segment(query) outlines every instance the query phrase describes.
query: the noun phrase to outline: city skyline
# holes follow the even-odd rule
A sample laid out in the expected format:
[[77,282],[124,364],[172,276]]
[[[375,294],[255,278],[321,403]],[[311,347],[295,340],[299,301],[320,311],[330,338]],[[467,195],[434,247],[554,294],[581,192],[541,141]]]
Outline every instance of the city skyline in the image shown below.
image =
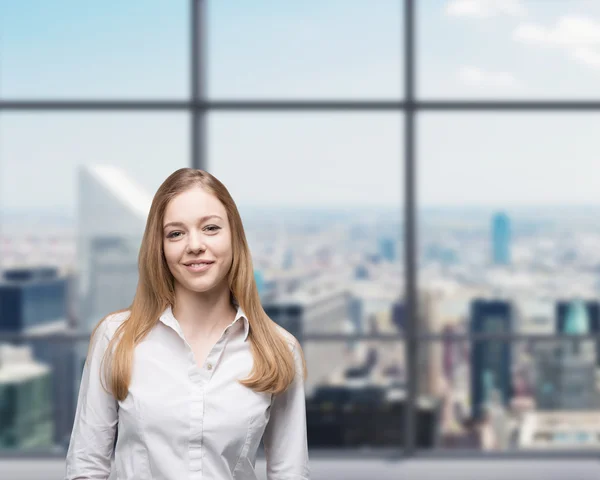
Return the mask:
[[[203,5],[202,93],[209,102],[244,100],[389,101],[378,110],[208,110],[195,133],[190,112],[190,1],[134,0],[84,5],[74,0],[27,0],[0,4],[0,100],[176,101],[174,110],[1,110],[0,129],[0,326],[10,333],[47,332],[44,312],[49,313],[47,282],[51,272],[65,287],[59,317],[72,329],[87,330],[109,311],[127,306],[137,288],[139,243],[150,201],[162,181],[177,168],[192,166],[192,138],[199,134],[205,167],[227,186],[241,213],[261,301],[271,319],[295,335],[304,349],[310,372],[306,398],[313,446],[404,446],[406,400],[414,393],[416,424],[409,428],[417,448],[508,450],[564,447],[579,450],[600,444],[594,423],[585,420],[600,404],[600,342],[589,339],[584,346],[553,337],[565,329],[598,333],[600,305],[600,195],[597,188],[600,112],[579,110],[446,110],[421,104],[414,113],[404,103],[404,24],[402,0],[310,0],[304,2],[204,0]],[[418,101],[596,100],[600,73],[600,2],[589,0],[558,2],[531,0],[415,0],[415,93]],[[5,419],[29,414],[15,394],[21,369],[42,359],[58,373],[52,388],[78,387],[87,342],[79,341],[68,373],[57,357],[6,351],[0,397]],[[414,141],[415,244],[405,244],[404,167],[407,131]],[[57,398],[54,415],[61,439],[68,441],[70,406]],[[27,449],[27,430],[7,424],[0,440]],[[419,342],[415,352],[406,341],[412,329],[440,337]],[[395,335],[394,341],[348,340],[351,333]],[[469,336],[484,332],[513,334],[509,344]],[[406,113],[413,113],[414,131],[406,130]],[[577,327],[562,328],[574,311]],[[405,253],[413,251],[416,263],[407,267]],[[494,215],[506,214],[494,229]],[[315,337],[336,334],[336,342]],[[407,317],[411,299],[416,309]]]

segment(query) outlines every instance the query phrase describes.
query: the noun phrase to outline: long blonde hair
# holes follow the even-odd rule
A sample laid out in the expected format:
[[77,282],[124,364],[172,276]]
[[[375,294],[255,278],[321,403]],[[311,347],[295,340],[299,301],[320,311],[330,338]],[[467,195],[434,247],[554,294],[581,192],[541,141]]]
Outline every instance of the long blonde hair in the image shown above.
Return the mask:
[[[106,349],[102,364],[110,391],[117,400],[122,401],[127,397],[130,384],[134,349],[156,325],[160,316],[169,305],[174,305],[175,296],[174,279],[167,265],[163,249],[163,231],[162,224],[167,206],[176,195],[198,185],[214,196],[224,205],[230,223],[233,260],[227,278],[230,291],[246,315],[250,324],[249,339],[254,362],[248,378],[240,380],[241,384],[258,392],[282,393],[293,381],[296,371],[294,357],[285,338],[280,332],[276,324],[267,315],[262,307],[255,280],[252,260],[239,211],[227,188],[211,174],[202,170],[187,168],[182,168],[171,174],[158,189],[152,202],[139,252],[138,263],[139,276],[137,288],[133,302],[129,307],[112,314],[130,311],[129,316],[117,329]],[[306,376],[306,366],[301,347],[297,344],[295,348],[299,350],[303,366],[303,375]],[[111,314],[98,322],[91,335],[92,341],[99,327]]]

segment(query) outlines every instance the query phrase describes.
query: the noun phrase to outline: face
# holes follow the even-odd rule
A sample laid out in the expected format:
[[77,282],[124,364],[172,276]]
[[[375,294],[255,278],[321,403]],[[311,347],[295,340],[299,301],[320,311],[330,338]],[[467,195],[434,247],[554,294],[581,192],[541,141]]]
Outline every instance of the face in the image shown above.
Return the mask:
[[196,292],[207,292],[226,285],[228,273],[232,263],[231,233],[225,208],[219,200],[198,186],[176,195],[167,206],[163,222],[163,238],[164,254],[169,268],[175,279],[176,288],[182,288]]

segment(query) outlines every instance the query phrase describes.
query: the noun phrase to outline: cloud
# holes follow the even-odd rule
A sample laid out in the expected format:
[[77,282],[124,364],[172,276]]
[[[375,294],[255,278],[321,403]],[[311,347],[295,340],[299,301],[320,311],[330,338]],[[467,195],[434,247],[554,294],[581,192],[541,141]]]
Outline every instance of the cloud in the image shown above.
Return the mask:
[[541,45],[572,47],[596,45],[600,44],[600,24],[592,19],[580,16],[564,16],[558,20],[555,26],[549,28],[532,23],[526,23],[518,26],[513,35],[515,40],[530,44]]
[[575,49],[573,53],[573,57],[580,62],[588,66],[595,68],[600,68],[600,53],[589,48],[585,47],[580,47]]
[[459,80],[465,84],[470,86],[479,87],[508,88],[515,88],[518,84],[516,78],[510,72],[497,72],[485,71],[480,68],[472,66],[465,66],[459,69],[458,76]]
[[600,23],[593,19],[581,16],[562,16],[553,27],[547,27],[532,23],[521,24],[515,31],[512,37],[517,41],[534,46],[557,48],[565,50],[580,63],[595,68],[600,68],[600,27]]
[[521,0],[450,0],[446,6],[446,14],[450,16],[469,17],[484,18],[498,15],[519,16],[525,16],[526,10]]

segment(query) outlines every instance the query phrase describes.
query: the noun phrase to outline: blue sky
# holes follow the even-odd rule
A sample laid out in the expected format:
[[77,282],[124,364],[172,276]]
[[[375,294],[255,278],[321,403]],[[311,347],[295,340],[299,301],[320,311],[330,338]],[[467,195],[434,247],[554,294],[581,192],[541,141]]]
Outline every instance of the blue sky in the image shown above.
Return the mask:
[[[207,93],[212,98],[301,98],[397,99],[402,96],[402,18],[398,0],[336,0],[284,1],[208,0]],[[188,2],[179,0],[132,0],[85,3],[71,0],[0,1],[0,95],[9,99],[121,98],[182,99],[189,93]],[[592,0],[420,0],[417,13],[417,93],[423,98],[599,98],[600,87],[600,2]],[[225,183],[240,205],[364,206],[400,204],[402,197],[402,116],[394,113],[211,113],[208,119],[209,169]],[[518,205],[600,204],[598,168],[600,113],[423,113],[417,120],[420,205],[484,205],[501,207]],[[171,171],[187,164],[190,129],[185,113],[1,113],[0,118],[0,204],[3,208],[52,206],[73,209],[76,203],[76,174],[78,164],[103,163],[120,164],[152,192]]]

